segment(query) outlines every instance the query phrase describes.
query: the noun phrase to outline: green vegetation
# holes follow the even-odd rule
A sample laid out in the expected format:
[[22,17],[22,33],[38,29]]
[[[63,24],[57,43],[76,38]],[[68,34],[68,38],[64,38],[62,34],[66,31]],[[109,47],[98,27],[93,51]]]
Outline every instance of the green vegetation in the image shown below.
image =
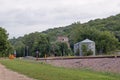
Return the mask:
[[106,73],[96,72],[89,70],[81,69],[83,70],[73,69],[61,68],[57,67],[53,67],[53,66],[42,63],[37,62],[33,61],[28,61],[20,60],[14,59],[16,60],[0,60],[0,62],[6,66],[8,68],[18,72],[26,75],[33,78],[40,80],[118,80],[120,79],[120,75],[118,74]]
[[[84,56],[88,56],[93,54],[93,51],[89,50],[87,50],[87,45],[83,44],[82,47],[82,51],[84,55]],[[78,51],[77,50],[77,52],[78,52]]]
[[[96,50],[97,54],[108,54],[116,50],[120,50],[120,22],[119,24],[120,18],[120,14],[119,14],[115,16],[111,16],[105,19],[98,19],[92,20],[86,23],[81,24],[80,22],[77,22],[67,26],[63,27],[56,28],[47,30],[40,33],[41,32],[37,32],[26,35],[22,37],[20,37],[16,39],[15,38],[11,39],[10,40],[11,43],[17,51],[17,56],[23,56],[23,53],[26,53],[26,46],[30,47],[29,48],[29,51],[30,55],[34,56],[35,52],[36,49],[40,50],[40,54],[41,52],[41,55],[48,54],[48,55],[55,54],[58,56],[61,56],[59,55],[63,54],[60,49],[60,45],[55,45],[58,47],[54,49],[56,50],[55,51],[51,48],[53,48],[53,44],[56,44],[57,37],[60,36],[65,36],[69,37],[69,39],[70,47],[69,52],[70,50],[72,55],[73,49],[74,44],[83,40],[87,38],[91,39],[91,40],[95,41],[96,45]],[[68,51],[67,47],[66,49],[65,47],[65,51]],[[44,47],[44,51],[42,51],[41,50],[43,50]],[[46,44],[43,44],[44,43]]]
[[[87,38],[92,40],[95,41],[96,47],[96,49],[97,53],[101,53],[99,54],[103,53],[107,53],[111,51],[114,51],[116,48],[117,50],[118,40],[114,35],[114,33],[107,31],[101,31],[97,29],[93,28],[86,27],[82,28],[82,27],[78,29],[77,29],[75,33],[76,34],[73,34],[72,38],[74,42],[78,42],[83,40]],[[80,35],[75,35],[78,34]]]
[[3,56],[8,56],[8,55],[11,51],[12,50],[12,46],[10,44],[8,40],[8,36],[7,32],[4,28],[0,27],[0,57]]
[[73,55],[71,49],[69,48],[68,47],[67,43],[63,42],[62,43],[60,42],[55,42],[51,44],[51,50],[50,50],[52,54],[55,54],[55,56],[64,56]]
[[17,51],[17,55],[18,57],[23,56],[21,57],[26,56],[36,56],[35,52],[36,54],[36,51],[39,51],[39,53],[43,53],[39,55],[43,57],[45,54],[49,53],[50,48],[50,44],[48,36],[45,34],[39,33],[37,32],[33,33],[32,33],[28,35],[26,35],[23,37],[19,37],[18,39],[14,38],[11,40],[10,41],[12,45],[13,45],[15,50]]

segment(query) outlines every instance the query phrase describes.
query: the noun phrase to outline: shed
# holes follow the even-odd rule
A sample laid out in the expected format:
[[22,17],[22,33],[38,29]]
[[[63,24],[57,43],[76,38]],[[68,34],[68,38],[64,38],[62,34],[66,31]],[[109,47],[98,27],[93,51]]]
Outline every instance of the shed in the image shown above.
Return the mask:
[[83,50],[83,46],[84,44],[87,48],[87,51],[91,50],[93,53],[94,56],[95,54],[95,42],[91,40],[87,39],[84,40],[75,44],[74,45],[74,52],[75,54],[78,50],[79,51],[79,55],[82,56],[83,56],[83,51],[82,48]]

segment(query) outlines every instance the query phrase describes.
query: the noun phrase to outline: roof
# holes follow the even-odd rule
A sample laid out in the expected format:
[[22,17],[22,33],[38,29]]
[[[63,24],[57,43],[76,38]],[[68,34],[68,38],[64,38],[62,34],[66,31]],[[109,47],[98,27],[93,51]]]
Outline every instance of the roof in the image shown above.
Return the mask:
[[94,43],[94,41],[87,39],[86,39],[82,41],[74,44],[74,45],[78,45],[82,43]]
[[81,41],[81,43],[90,43],[95,42],[88,39],[84,39],[86,40]]

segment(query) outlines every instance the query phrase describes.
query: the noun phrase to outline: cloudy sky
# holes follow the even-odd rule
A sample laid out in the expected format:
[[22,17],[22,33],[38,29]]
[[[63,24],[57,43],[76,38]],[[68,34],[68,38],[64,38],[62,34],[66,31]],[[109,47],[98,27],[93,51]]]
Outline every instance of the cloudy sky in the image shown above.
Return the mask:
[[9,34],[9,38],[15,37],[22,36],[25,34],[26,34],[37,31],[41,32],[50,28],[58,27],[68,25],[74,22],[80,21],[82,23],[86,22],[92,19],[101,18],[105,18],[109,16],[119,14],[120,12],[120,0],[0,0],[0,26],[5,28],[7,30]]

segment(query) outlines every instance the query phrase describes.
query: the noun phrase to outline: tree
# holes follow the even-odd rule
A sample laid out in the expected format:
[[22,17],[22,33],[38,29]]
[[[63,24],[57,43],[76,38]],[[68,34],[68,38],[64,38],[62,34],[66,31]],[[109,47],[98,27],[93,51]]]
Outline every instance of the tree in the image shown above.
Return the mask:
[[8,40],[7,45],[7,47],[5,55],[8,56],[9,56],[9,54],[13,53],[14,49],[10,42]]
[[43,34],[42,34],[38,37],[40,38],[36,44],[36,49],[38,47],[39,52],[40,52],[42,57],[46,55],[49,55],[50,50],[50,46],[49,37],[47,35]]
[[55,42],[51,43],[51,48],[50,49],[51,55],[57,56],[61,56],[61,54],[60,47],[58,42]]
[[69,50],[67,43],[63,42],[58,42],[59,50],[61,52],[61,56],[65,56],[72,55],[72,52],[70,48]]
[[[44,33],[45,34],[49,37],[49,42],[52,43],[56,40],[57,36],[61,35],[66,36],[68,36],[70,39],[70,47],[73,51],[74,45],[74,43],[81,41],[87,38],[88,38],[96,42],[96,45],[97,53],[105,53],[116,49],[120,49],[119,46],[118,41],[118,39],[120,43],[120,22],[119,24],[120,18],[120,14],[119,14],[115,16],[111,16],[107,18],[101,19],[99,19],[91,20],[86,23],[82,23],[82,24],[79,22],[74,23],[70,25],[63,27],[56,28],[52,29],[49,29],[40,33],[39,32],[31,33],[27,35],[23,36],[25,37],[18,38],[15,40],[16,42],[20,40],[21,41],[22,41],[25,46],[29,46],[29,51],[31,56],[32,55],[34,54],[35,47],[38,48],[38,45],[36,44],[40,44],[37,42],[42,38],[40,37],[39,36]],[[59,47],[60,46],[57,47],[55,53],[57,50],[60,54]],[[110,46],[112,47],[114,48],[110,48]],[[111,37],[108,36],[109,34]],[[111,42],[112,44],[108,43]],[[106,39],[105,37],[103,36],[106,36]],[[113,39],[113,40],[111,39],[112,37]],[[118,47],[115,46],[118,45]],[[113,43],[113,47],[112,45]],[[108,40],[107,38],[108,37]]]
[[4,28],[0,27],[0,53],[2,56],[5,55],[5,52],[6,54],[8,47],[9,49],[8,44],[9,44],[8,40],[8,36],[7,32]]
[[[114,34],[108,31],[104,31],[100,33],[100,35],[99,34],[98,41],[96,42],[97,43],[97,47],[99,49],[99,54],[100,52],[107,53],[111,51],[114,51],[117,48],[117,44],[118,44],[118,39],[116,38],[115,37]],[[99,42],[98,42],[99,41]]]
[[107,53],[116,49],[118,43],[118,39],[116,37],[115,39],[114,33],[113,33],[109,31],[101,31],[94,28],[84,27],[79,29],[73,32],[76,32],[74,33],[72,38],[75,43],[83,40],[87,38],[92,40],[95,41],[96,45],[96,49],[98,53]]

